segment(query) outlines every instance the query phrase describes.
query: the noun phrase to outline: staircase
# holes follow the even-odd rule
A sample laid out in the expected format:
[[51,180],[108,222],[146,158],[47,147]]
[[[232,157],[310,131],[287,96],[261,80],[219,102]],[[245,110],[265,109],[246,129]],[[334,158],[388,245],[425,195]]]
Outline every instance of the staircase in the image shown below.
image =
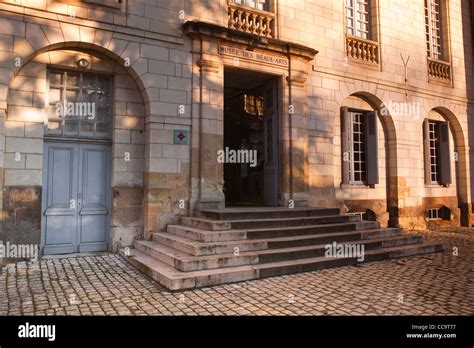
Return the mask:
[[201,211],[201,217],[182,217],[180,225],[167,225],[167,232],[154,233],[151,240],[136,240],[133,249],[123,249],[119,252],[132,264],[165,287],[170,290],[179,290],[261,278],[355,264],[359,263],[357,257],[325,257],[326,245],[336,242],[340,245],[363,245],[365,249],[363,262],[375,261],[443,251],[442,244],[424,243],[421,236],[403,235],[398,228],[380,228],[379,222],[361,221],[359,216],[340,214],[339,209],[293,208],[229,208],[221,210]]

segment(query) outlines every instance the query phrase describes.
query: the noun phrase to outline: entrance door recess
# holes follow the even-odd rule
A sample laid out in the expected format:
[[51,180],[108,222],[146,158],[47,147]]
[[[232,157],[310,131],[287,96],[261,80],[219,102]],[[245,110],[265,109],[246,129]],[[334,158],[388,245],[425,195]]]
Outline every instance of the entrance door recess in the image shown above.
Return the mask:
[[279,188],[278,171],[278,102],[277,78],[271,75],[239,69],[226,68],[224,79],[225,84],[224,101],[224,148],[231,150],[249,150],[256,154],[256,164],[244,163],[224,163],[224,183],[226,206],[278,206],[278,198]]
[[42,242],[44,254],[60,254],[76,252],[87,252],[107,250],[110,220],[110,146],[102,144],[74,143],[62,142],[45,142],[44,160],[42,230]]

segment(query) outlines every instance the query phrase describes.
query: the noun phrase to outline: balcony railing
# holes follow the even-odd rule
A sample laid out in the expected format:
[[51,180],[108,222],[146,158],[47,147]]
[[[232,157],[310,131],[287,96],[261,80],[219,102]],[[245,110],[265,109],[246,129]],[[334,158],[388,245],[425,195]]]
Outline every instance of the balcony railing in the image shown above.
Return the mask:
[[380,58],[379,57],[379,44],[378,42],[350,35],[346,35],[346,48],[347,56],[352,59],[364,63],[366,63],[378,66]]
[[272,29],[274,26],[275,15],[273,13],[249,7],[229,2],[228,3],[228,28],[260,36],[269,38],[273,37]]
[[433,78],[438,80],[447,82],[451,81],[451,67],[450,63],[438,60],[433,60],[435,59],[428,58],[428,73],[430,78]]

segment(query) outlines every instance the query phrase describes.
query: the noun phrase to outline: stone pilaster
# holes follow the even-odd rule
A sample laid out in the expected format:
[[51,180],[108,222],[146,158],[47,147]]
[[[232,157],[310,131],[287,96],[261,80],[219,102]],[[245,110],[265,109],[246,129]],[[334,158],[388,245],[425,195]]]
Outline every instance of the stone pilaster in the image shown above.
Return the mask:
[[[217,161],[217,151],[223,149],[224,143],[223,133],[224,127],[224,72],[223,65],[214,56],[195,53],[194,62],[195,76],[193,87],[192,159],[192,184],[191,195],[192,207],[196,210],[211,208],[222,208],[225,204],[225,197],[223,192],[224,164]],[[199,49],[199,41],[195,40],[195,52]]]
[[296,70],[286,77],[287,91],[281,114],[284,118],[282,124],[283,125],[281,143],[281,163],[283,170],[282,187],[283,205],[287,206],[290,199],[294,201],[295,206],[307,206],[309,197],[309,184],[306,178],[309,172],[308,159],[308,116],[309,110],[307,104],[307,91],[306,87],[307,73]]

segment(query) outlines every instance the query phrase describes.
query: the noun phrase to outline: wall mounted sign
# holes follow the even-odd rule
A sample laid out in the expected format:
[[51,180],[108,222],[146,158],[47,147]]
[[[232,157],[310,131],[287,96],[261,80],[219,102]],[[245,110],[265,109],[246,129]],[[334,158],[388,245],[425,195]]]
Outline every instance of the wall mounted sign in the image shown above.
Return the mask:
[[174,130],[174,144],[188,144],[189,132],[186,130]]
[[218,50],[219,54],[224,55],[256,61],[258,62],[288,67],[288,59],[283,57],[271,55],[253,51],[249,51],[228,46],[223,45],[219,45]]

